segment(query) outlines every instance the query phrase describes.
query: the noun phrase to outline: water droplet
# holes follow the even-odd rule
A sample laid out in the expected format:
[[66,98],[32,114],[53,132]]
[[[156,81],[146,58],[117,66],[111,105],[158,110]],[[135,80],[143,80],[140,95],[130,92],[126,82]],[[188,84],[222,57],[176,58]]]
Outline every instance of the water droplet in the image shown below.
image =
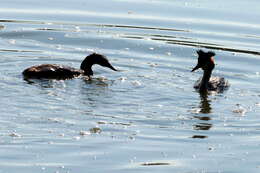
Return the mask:
[[9,135],[9,136],[14,137],[20,138],[22,136],[19,134],[14,132],[10,134]]
[[75,27],[76,31],[76,32],[80,32],[81,30],[79,26],[77,26]]
[[80,140],[80,136],[74,136],[73,139],[78,140]]
[[239,104],[235,105],[237,106],[237,109],[232,110],[233,113],[236,113],[242,115],[240,116],[244,116],[247,111],[246,109]]
[[148,63],[151,67],[155,67],[159,65],[156,63]]
[[131,82],[133,83],[132,84],[135,86],[141,86],[142,85],[141,82],[140,82],[136,80]]
[[11,38],[8,42],[10,43],[8,44],[16,44],[16,40],[12,39]]
[[213,151],[214,149],[214,147],[209,147],[208,150]]
[[90,132],[86,131],[81,131],[80,130],[79,135],[83,136],[90,135]]
[[57,45],[56,48],[58,50],[62,49],[62,46],[61,45]]
[[94,133],[98,134],[102,132],[102,131],[99,127],[96,127],[89,129],[90,133]]
[[125,77],[121,77],[118,79],[122,82],[124,82],[128,79]]

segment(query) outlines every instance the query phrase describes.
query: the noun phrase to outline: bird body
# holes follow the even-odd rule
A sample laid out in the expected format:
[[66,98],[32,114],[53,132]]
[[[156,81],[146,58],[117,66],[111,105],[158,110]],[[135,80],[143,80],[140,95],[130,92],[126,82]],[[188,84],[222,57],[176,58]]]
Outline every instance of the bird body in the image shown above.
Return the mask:
[[92,67],[94,64],[98,64],[102,66],[107,67],[115,71],[117,71],[109,62],[105,56],[99,54],[93,53],[85,58],[81,64],[81,65],[80,69],[78,69],[71,67],[63,65],[53,64],[44,64],[33,66],[28,68],[23,71],[24,78],[28,79],[29,78],[33,78],[40,79],[44,78],[49,79],[69,79],[83,75],[85,75],[89,77],[90,78],[93,74]]
[[195,83],[194,88],[200,92],[211,91],[219,92],[223,92],[224,90],[228,89],[230,85],[229,84],[227,80],[222,77],[212,77],[211,75],[213,70],[215,66],[215,62],[214,59],[215,53],[210,51],[209,52],[205,52],[201,50],[200,49],[197,53],[199,57],[198,56],[198,61],[197,65],[193,68],[192,72],[200,68],[204,71],[203,73],[203,77],[201,78]]
[[[214,91],[220,93],[218,92],[222,92],[227,89],[230,85],[228,81],[223,77],[211,76],[209,81],[208,82],[206,90],[210,91]],[[195,89],[199,91],[199,90],[203,91],[204,89],[201,88],[202,78],[201,78],[195,82],[194,87]]]
[[39,65],[33,66],[23,71],[23,75],[27,78],[41,78],[58,79],[70,79],[81,75],[84,73],[83,70],[77,69],[67,66],[55,64],[43,64]]

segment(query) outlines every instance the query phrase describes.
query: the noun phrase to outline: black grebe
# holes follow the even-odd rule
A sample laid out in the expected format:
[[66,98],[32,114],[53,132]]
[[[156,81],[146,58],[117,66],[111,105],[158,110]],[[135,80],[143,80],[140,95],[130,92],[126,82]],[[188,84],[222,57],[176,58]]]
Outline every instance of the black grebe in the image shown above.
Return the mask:
[[25,78],[34,78],[39,79],[43,78],[52,79],[70,79],[81,75],[85,75],[90,79],[92,78],[90,78],[93,74],[92,67],[92,65],[97,64],[102,66],[107,67],[115,71],[117,71],[109,62],[106,57],[100,54],[94,53],[86,57],[81,64],[80,69],[73,68],[68,66],[53,64],[45,64],[33,66],[24,70],[23,74]]
[[219,92],[223,92],[225,90],[230,86],[227,80],[226,80],[222,77],[211,77],[212,72],[215,66],[214,59],[215,53],[210,51],[208,52],[204,52],[203,50],[199,50],[197,51],[198,57],[198,61],[197,65],[193,68],[191,72],[192,72],[200,68],[204,71],[203,77],[201,78],[195,83],[194,88],[200,92],[211,91]]

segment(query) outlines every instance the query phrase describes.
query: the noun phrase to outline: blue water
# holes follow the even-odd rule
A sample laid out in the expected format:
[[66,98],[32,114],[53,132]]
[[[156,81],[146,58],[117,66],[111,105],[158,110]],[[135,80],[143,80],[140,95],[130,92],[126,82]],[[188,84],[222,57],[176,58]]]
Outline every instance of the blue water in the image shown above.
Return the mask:
[[[0,173],[33,173],[37,172],[50,173],[58,173],[136,172],[225,173],[259,172],[260,122],[259,114],[260,108],[259,68],[260,46],[259,1],[213,1],[142,0],[138,1],[116,0],[85,1],[81,0],[72,1],[60,0],[38,2],[30,0],[2,0],[0,10],[0,146]],[[93,52],[103,53],[120,72],[116,72],[97,66],[93,68],[95,77],[92,82],[79,78],[68,80],[36,80],[31,83],[24,80],[21,73],[24,69],[36,64],[51,63],[69,65],[77,68],[86,55]],[[231,85],[226,92],[202,96],[193,89],[193,84],[202,74],[202,70],[195,73],[189,72],[197,63],[196,49],[216,51],[216,65],[213,75],[225,77]]]

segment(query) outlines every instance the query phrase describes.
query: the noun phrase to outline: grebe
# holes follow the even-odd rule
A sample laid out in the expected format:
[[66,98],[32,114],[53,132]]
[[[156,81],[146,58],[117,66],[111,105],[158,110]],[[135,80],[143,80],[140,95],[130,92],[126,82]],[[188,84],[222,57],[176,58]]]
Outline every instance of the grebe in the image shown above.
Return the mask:
[[93,74],[92,67],[92,65],[97,64],[102,66],[107,67],[115,71],[117,71],[109,62],[107,58],[101,54],[93,53],[89,55],[82,61],[80,68],[80,69],[73,68],[68,66],[53,64],[45,64],[33,66],[28,68],[23,71],[23,74],[26,79],[29,78],[34,78],[39,79],[43,78],[50,79],[69,79],[80,76],[81,75],[85,75],[90,79]]
[[223,92],[225,90],[230,86],[227,80],[226,80],[222,77],[211,77],[212,72],[215,66],[214,59],[215,53],[211,51],[207,52],[202,51],[204,50],[199,50],[197,51],[198,57],[198,61],[197,65],[193,68],[191,72],[192,72],[200,68],[204,71],[203,77],[201,78],[195,83],[194,88],[200,92],[211,91],[219,92]]

